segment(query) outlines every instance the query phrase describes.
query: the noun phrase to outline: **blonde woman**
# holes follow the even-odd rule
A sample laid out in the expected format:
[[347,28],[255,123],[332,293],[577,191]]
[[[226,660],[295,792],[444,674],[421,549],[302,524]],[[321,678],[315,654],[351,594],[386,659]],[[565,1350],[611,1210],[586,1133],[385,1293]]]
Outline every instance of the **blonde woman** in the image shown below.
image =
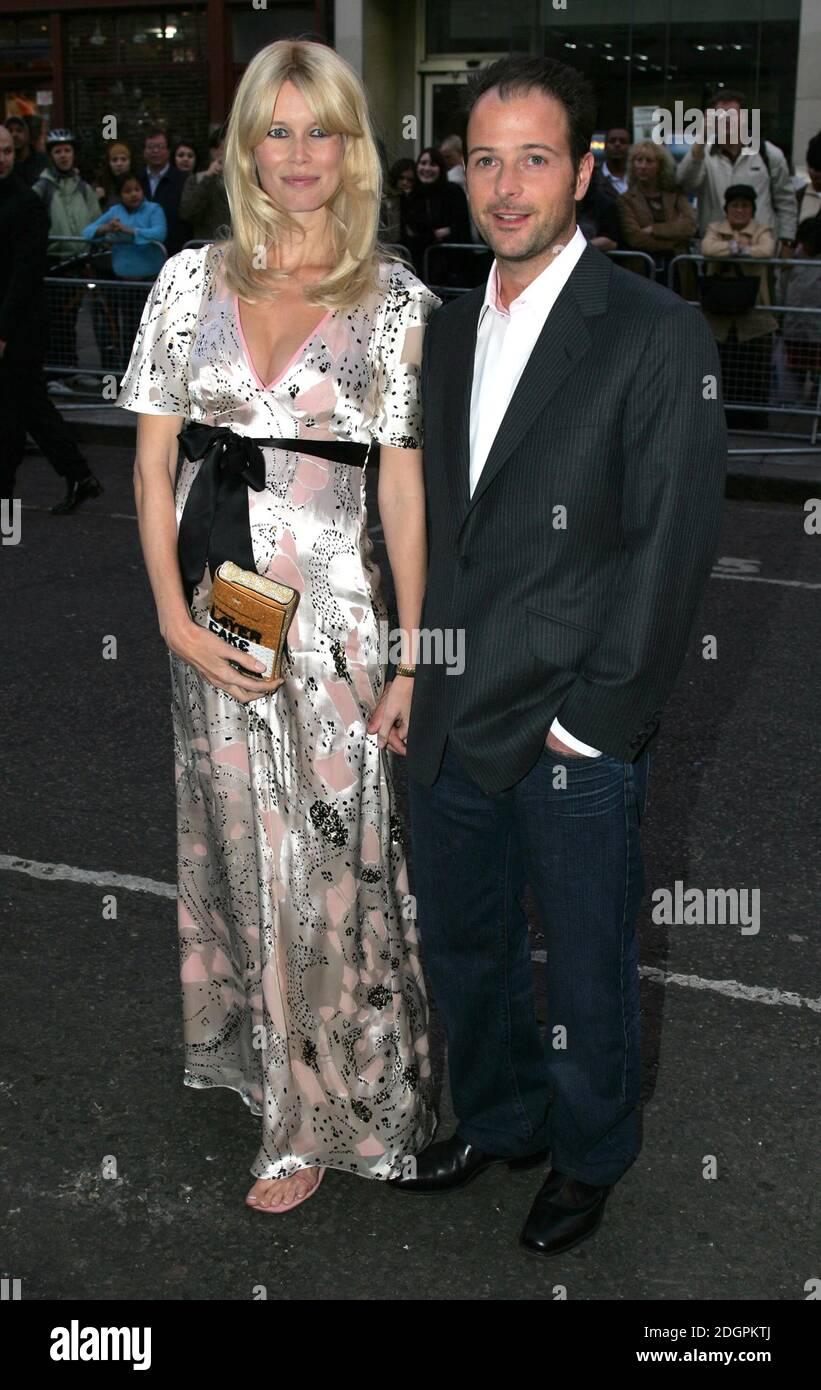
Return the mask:
[[668,264],[674,255],[687,253],[696,230],[696,215],[684,193],[677,187],[675,162],[668,148],[652,141],[641,141],[632,147],[628,159],[628,190],[617,201],[616,207],[624,243],[629,249],[647,251],[653,258],[657,273],[665,277]]
[[[395,582],[404,663],[411,661],[411,631],[419,625],[426,561],[419,376],[424,325],[439,301],[407,269],[379,254],[380,167],[360,80],[332,50],[313,42],[278,41],[257,54],[242,77],[229,119],[224,160],[233,239],[174,255],[164,265],[145,309],[118,403],[139,413],[135,487],[144,556],[171,665],[178,810],[179,925],[187,1086],[231,1086],[261,1120],[262,1137],[246,1202],[259,1212],[289,1211],[315,1191],[327,1167],[379,1180],[397,1176],[434,1133],[425,995],[386,747],[404,754],[413,688],[413,667],[385,684],[380,627],[387,618],[367,531],[364,464],[370,442],[380,442],[379,512]],[[225,558],[300,591],[283,679],[261,682],[258,663],[204,628],[214,568]]]

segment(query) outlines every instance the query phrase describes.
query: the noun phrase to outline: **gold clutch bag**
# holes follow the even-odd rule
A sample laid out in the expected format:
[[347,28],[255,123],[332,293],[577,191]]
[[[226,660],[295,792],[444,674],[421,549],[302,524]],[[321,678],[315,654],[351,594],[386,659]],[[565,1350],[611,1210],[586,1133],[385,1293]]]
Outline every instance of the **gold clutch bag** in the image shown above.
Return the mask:
[[229,663],[247,675],[269,680],[280,677],[288,630],[299,600],[299,593],[291,587],[240,567],[231,561],[220,562],[214,576],[209,606],[207,627],[233,647],[265,663],[264,671],[249,671],[236,662]]

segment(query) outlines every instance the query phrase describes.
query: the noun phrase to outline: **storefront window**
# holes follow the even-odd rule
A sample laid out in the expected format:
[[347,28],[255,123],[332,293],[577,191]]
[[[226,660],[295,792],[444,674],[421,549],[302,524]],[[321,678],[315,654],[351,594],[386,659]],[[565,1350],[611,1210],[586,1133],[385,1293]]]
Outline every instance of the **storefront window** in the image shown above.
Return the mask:
[[514,42],[517,49],[528,51],[531,32],[538,23],[538,5],[534,5],[533,0],[507,0],[503,6],[496,0],[426,0],[426,50],[430,54],[477,53],[508,52]]
[[492,52],[532,52],[559,59],[581,69],[593,82],[599,101],[598,126],[625,125],[631,132],[642,108],[661,106],[672,109],[678,99],[687,107],[704,107],[719,85],[742,88],[751,105],[761,110],[761,132],[790,153],[801,0],[621,0],[589,0],[557,10],[551,0],[510,0],[504,5],[456,0],[427,0],[426,55]]
[[282,4],[269,3],[265,9],[233,8],[231,12],[233,61],[235,65],[246,66],[260,49],[281,38],[304,37],[320,37],[314,33],[316,6],[312,3]]

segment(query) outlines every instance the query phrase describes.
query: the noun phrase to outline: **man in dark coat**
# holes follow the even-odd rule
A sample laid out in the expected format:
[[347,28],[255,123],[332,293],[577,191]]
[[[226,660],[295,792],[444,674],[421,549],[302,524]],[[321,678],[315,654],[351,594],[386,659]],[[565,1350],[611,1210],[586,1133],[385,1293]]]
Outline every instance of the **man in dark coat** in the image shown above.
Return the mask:
[[139,173],[140,181],[147,198],[158,203],[165,213],[167,226],[166,248],[169,256],[176,254],[187,240],[191,239],[191,228],[189,223],[180,217],[180,203],[189,175],[176,167],[171,160],[167,134],[159,128],[146,133],[144,145],[145,166]]
[[51,509],[56,513],[72,512],[79,503],[102,492],[102,486],[90,471],[69,428],[48,394],[43,366],[48,340],[48,314],[44,281],[50,218],[43,202],[14,170],[15,152],[12,137],[5,125],[0,127],[0,500],[10,500],[13,494],[17,469],[24,456],[27,431],[58,474],[68,482],[65,498]]
[[6,118],[6,126],[12,137],[15,150],[15,171],[28,186],[32,186],[47,166],[48,161],[46,154],[33,148],[31,138],[31,130],[28,122],[23,116],[11,115]]
[[[406,747],[417,917],[423,960],[445,1030],[456,1133],[414,1156],[415,1170],[394,1181],[401,1192],[429,1193],[455,1190],[495,1163],[521,1168],[552,1162],[519,1238],[528,1251],[556,1256],[595,1232],[609,1193],[637,1157],[640,1023],[636,919],[644,887],[639,825],[645,811],[650,747],[682,662],[719,535],[727,445],[715,344],[701,314],[676,295],[615,265],[580,234],[575,214],[592,172],[593,95],[579,72],[549,60],[513,56],[479,72],[468,87],[467,185],[473,217],[496,257],[487,284],[438,309],[427,324],[421,368],[430,563],[419,637],[461,635],[459,668],[444,665],[441,642],[418,657]],[[540,1036],[523,894],[532,890],[547,948],[547,1032]]]

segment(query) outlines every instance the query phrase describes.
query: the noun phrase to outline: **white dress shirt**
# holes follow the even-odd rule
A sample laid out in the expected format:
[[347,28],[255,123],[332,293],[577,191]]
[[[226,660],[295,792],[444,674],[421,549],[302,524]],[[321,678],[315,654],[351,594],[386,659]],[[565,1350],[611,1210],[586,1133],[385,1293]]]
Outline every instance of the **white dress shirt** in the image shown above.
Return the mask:
[[[475,350],[470,419],[470,496],[474,492],[497,432],[525,366],[555,302],[587,245],[585,237],[577,226],[572,238],[541,272],[506,309],[499,304],[497,262],[491,268],[479,317]],[[589,756],[599,756],[600,751],[575,738],[554,719],[550,732],[574,751]]]
[[629,185],[626,177],[617,175],[610,170],[605,159],[602,164],[601,169],[602,174],[610,181],[620,194],[627,192]]
[[170,168],[170,161],[168,161],[164,167],[155,174],[147,170],[147,177],[150,189],[150,195],[153,200],[157,186],[160,180]]

